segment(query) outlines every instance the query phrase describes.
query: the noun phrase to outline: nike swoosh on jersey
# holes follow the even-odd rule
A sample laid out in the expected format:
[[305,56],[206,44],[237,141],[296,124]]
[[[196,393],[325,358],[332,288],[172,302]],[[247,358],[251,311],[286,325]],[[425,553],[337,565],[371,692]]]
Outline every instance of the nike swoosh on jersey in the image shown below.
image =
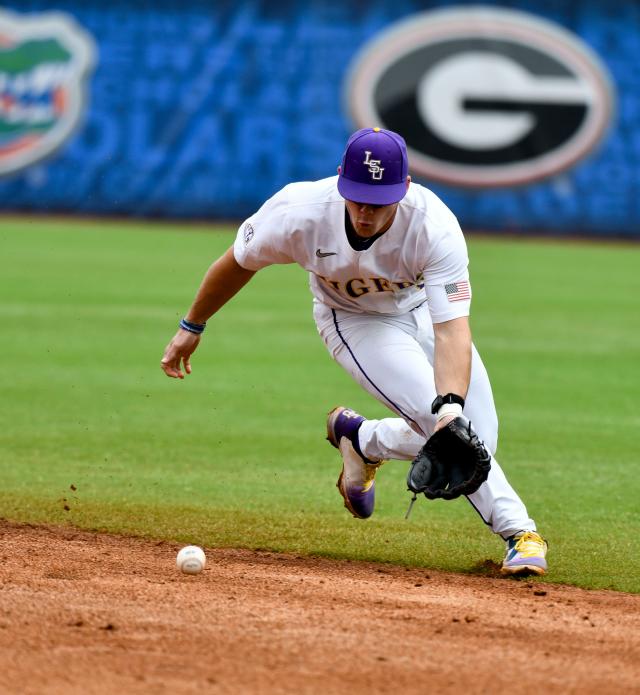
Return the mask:
[[316,255],[318,258],[322,258],[334,255],[337,255],[337,252],[323,252],[319,249],[316,250]]

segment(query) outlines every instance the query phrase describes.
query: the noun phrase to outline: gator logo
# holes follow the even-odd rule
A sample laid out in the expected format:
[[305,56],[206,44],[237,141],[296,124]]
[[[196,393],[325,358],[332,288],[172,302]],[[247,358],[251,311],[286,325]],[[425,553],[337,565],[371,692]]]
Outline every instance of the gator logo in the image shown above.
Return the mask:
[[81,121],[86,105],[85,84],[94,62],[94,45],[92,39],[69,16],[62,13],[52,13],[23,16],[0,10],[0,175],[16,172],[50,155],[69,139]]

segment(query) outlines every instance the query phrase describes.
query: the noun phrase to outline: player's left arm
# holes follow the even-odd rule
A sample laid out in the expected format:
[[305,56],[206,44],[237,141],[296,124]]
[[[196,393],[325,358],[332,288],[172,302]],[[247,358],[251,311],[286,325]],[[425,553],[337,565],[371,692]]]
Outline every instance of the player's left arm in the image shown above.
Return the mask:
[[[435,337],[434,364],[434,371],[436,390],[438,394],[443,395],[453,393],[465,398],[469,387],[471,369],[472,341],[468,315],[450,320],[433,324]],[[435,432],[445,425],[456,416],[448,415],[438,421],[434,429]]]
[[[469,261],[465,239],[456,218],[445,206],[436,209],[437,219],[432,220],[429,231],[430,241],[424,264],[425,289],[435,335],[434,373],[437,395],[444,396],[451,393],[465,399],[469,387],[472,356],[472,339],[469,321],[471,290],[468,268]],[[445,408],[449,413],[437,421],[434,431],[439,430],[454,418],[455,408]]]

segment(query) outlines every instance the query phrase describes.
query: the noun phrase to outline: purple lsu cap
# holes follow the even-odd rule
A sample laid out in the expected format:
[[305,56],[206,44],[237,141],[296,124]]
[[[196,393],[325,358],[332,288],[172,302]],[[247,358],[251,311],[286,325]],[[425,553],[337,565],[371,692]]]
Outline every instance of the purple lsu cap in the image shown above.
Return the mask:
[[408,159],[405,140],[395,132],[378,128],[364,128],[352,134],[347,143],[343,157],[337,186],[339,192],[345,199],[356,202],[375,205],[387,205],[399,202],[406,195],[406,178],[408,174]]

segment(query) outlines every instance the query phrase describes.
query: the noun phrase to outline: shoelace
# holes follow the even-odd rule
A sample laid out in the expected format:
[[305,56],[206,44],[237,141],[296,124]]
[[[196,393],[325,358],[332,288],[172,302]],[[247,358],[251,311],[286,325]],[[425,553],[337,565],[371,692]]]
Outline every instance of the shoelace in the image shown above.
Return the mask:
[[365,464],[365,473],[363,477],[363,482],[366,483],[374,479],[379,465],[371,464]]
[[538,555],[542,553],[544,549],[544,541],[536,532],[526,532],[516,541],[515,550],[524,557],[529,557]]

